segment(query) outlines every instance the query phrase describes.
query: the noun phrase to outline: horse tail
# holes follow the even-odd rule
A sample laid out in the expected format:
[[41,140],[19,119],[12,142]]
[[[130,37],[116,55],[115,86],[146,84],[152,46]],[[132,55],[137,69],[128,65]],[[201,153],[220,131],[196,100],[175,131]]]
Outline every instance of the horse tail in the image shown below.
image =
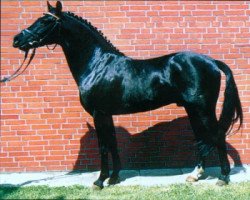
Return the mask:
[[219,120],[219,129],[228,136],[230,130],[232,129],[234,124],[239,120],[239,125],[237,131],[242,127],[243,121],[243,113],[237,87],[234,79],[233,74],[229,67],[223,62],[216,60],[216,63],[219,69],[225,74],[226,78],[226,87],[224,93],[224,100],[221,114]]

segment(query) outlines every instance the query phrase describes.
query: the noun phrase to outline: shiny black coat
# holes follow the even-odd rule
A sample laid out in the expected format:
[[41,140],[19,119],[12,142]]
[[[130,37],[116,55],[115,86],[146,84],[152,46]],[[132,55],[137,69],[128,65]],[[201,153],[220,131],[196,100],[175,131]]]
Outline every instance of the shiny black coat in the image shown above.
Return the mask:
[[[134,60],[130,58],[112,53],[101,52],[101,48],[96,48],[92,60],[91,58],[87,65],[88,70],[77,80],[80,92],[81,101],[86,110],[92,115],[97,110],[109,115],[133,113],[150,110],[172,103],[176,103],[179,105],[186,105],[189,103],[194,103],[201,104],[204,96],[210,96],[209,92],[213,92],[211,101],[215,100],[220,84],[220,72],[214,60],[202,55],[190,52],[183,52],[152,59],[144,60]],[[211,82],[217,83],[215,88],[208,87]],[[204,75],[203,79],[198,78],[202,72]]]

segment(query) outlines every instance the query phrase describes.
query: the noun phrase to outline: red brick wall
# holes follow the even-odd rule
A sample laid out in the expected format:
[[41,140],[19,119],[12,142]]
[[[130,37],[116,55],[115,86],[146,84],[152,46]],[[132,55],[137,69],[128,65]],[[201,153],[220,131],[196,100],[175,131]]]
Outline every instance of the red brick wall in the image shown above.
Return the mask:
[[[245,119],[242,132],[227,138],[230,161],[237,164],[244,163],[250,164],[250,32],[250,3],[246,1],[209,1],[205,2],[191,1],[174,2],[164,1],[121,1],[117,2],[109,1],[67,1],[63,3],[65,10],[73,11],[78,15],[89,20],[92,24],[101,29],[114,45],[127,55],[136,58],[148,58],[185,50],[191,50],[209,55],[215,58],[222,60],[232,67],[243,105]],[[0,171],[39,171],[85,169],[98,169],[100,163],[98,152],[96,136],[94,132],[92,119],[80,105],[76,86],[68,68],[60,47],[51,52],[44,47],[37,50],[36,57],[25,73],[11,82],[1,84],[1,118]],[[123,166],[127,168],[178,167],[195,165],[195,149],[192,132],[184,109],[173,104],[153,111],[130,115],[115,116],[114,118]],[[8,1],[2,1],[1,6],[1,76],[10,75],[17,69],[23,58],[23,53],[12,47],[13,36],[29,25],[47,10],[45,1]],[[218,164],[216,153],[209,156],[209,164]],[[222,96],[218,105],[218,115],[220,110]]]

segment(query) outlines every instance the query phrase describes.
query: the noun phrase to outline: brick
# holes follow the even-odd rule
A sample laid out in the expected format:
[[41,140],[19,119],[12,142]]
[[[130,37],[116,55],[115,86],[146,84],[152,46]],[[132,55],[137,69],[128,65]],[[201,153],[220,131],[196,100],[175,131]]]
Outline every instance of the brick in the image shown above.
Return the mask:
[[64,156],[58,155],[57,156],[53,155],[54,156],[47,156],[46,159],[47,161],[51,161],[64,160]]
[[14,161],[13,158],[4,158],[0,157],[0,162],[3,163],[9,163]]
[[61,166],[55,165],[57,166],[49,166],[46,168],[48,171],[52,171],[50,170],[54,171],[57,170],[55,171],[60,171],[65,170],[65,166]]
[[4,98],[2,99],[2,103],[17,103],[22,101],[22,99],[20,98],[6,98],[8,99]]
[[48,141],[30,141],[28,142],[30,146],[35,145],[39,145],[43,146],[48,144]]
[[10,161],[12,162],[1,162],[1,166],[3,166],[11,171],[12,169],[10,168],[17,167],[18,166],[17,162],[14,162]]
[[57,140],[55,139],[59,140],[62,139],[62,135],[44,135],[43,138],[45,140]]
[[32,125],[32,127],[31,128],[35,130],[41,129],[43,130],[46,129],[44,130],[51,129],[51,126],[49,125],[45,125],[39,124],[41,125]]
[[42,135],[48,135],[53,134],[57,131],[55,130],[37,130],[37,132],[36,130],[37,134]]
[[54,150],[62,150],[65,148],[62,146],[46,146],[43,148],[47,151]]
[[59,115],[60,114],[56,114],[52,113],[50,114],[43,114],[39,115],[41,116],[41,119],[47,119],[56,118],[60,118]]
[[1,115],[1,119],[3,120],[12,119],[19,119],[19,116],[17,115]]
[[106,13],[106,17],[125,17],[125,13],[121,12],[112,11],[114,12],[112,12],[110,11]]
[[26,125],[14,125],[16,126],[11,126],[11,130],[30,130],[30,126]]
[[26,171],[35,172],[41,172],[46,171],[46,168],[44,167],[40,167],[36,166],[38,167],[26,167]]
[[35,166],[39,167],[39,162],[29,161],[19,161],[20,168],[21,167],[25,167],[23,168],[30,167],[37,167]]

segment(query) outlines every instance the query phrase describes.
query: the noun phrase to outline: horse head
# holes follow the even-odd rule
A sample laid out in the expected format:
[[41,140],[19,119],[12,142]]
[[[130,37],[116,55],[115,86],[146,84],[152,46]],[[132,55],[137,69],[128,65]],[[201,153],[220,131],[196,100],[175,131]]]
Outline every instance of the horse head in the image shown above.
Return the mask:
[[60,30],[61,17],[62,13],[62,5],[60,1],[57,1],[56,6],[57,7],[52,7],[47,1],[48,11],[48,12],[43,14],[45,15],[39,18],[30,26],[22,31],[14,37],[13,43],[13,47],[18,48],[24,51],[28,51],[30,49],[40,47],[46,45],[54,44],[58,42]]

